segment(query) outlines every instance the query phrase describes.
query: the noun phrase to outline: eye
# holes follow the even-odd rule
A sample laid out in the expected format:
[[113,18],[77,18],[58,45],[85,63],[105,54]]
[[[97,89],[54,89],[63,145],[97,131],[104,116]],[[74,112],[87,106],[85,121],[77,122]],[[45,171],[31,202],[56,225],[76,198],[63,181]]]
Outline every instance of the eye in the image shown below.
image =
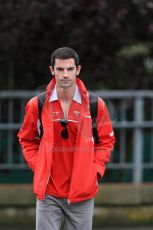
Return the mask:
[[73,71],[74,69],[74,67],[70,67],[69,69],[68,67],[68,71]]
[[63,71],[63,68],[57,67],[56,70],[61,71]]

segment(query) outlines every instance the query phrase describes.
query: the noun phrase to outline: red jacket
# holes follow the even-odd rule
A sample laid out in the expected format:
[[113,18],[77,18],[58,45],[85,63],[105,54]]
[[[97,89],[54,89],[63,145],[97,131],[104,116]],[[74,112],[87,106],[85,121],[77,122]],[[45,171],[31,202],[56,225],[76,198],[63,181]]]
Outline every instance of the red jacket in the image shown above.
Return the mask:
[[[78,124],[78,130],[76,138],[76,145],[74,149],[74,161],[71,181],[68,198],[70,202],[79,202],[94,197],[98,191],[97,174],[102,177],[104,173],[106,163],[109,161],[111,152],[113,148],[115,140],[109,115],[104,101],[100,98],[98,98],[98,114],[97,116],[98,132],[100,144],[94,144],[92,136],[92,123],[89,106],[89,95],[84,85],[80,79],[76,78],[76,82],[81,93],[82,103],[79,123]],[[34,171],[34,192],[40,200],[44,199],[46,187],[50,176],[52,161],[54,137],[53,130],[53,121],[51,116],[52,108],[49,101],[50,96],[55,85],[55,78],[52,79],[47,88],[46,99],[42,111],[43,135],[40,142],[38,135],[38,100],[37,96],[33,98],[27,103],[25,116],[23,124],[18,134],[19,140],[23,150],[24,156],[29,166]]]

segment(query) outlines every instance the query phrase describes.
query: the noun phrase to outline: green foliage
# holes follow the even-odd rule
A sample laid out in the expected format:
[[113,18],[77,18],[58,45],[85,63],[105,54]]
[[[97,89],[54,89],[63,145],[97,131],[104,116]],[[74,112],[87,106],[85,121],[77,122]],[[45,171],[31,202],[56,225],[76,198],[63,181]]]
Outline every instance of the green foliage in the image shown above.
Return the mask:
[[150,57],[146,58],[144,61],[144,64],[145,68],[148,73],[149,74],[153,74],[153,58],[148,58]]
[[121,0],[112,1],[108,0],[97,0],[93,1],[89,0],[80,0],[76,1],[66,0],[48,0],[44,1],[34,0],[18,0],[14,1],[10,0],[0,0],[0,89],[35,89],[40,86],[48,83],[50,79],[49,64],[50,66],[50,55],[53,50],[62,46],[68,46],[75,49],[79,54],[82,66],[82,72],[81,77],[90,89],[102,88],[109,89],[128,89],[132,88],[136,89],[151,88],[153,83],[152,74],[152,64],[153,47],[146,44],[151,44],[153,32],[153,19],[152,21],[153,6],[152,1],[142,0],[141,1],[133,0],[129,1]]
[[123,47],[119,53],[119,56],[124,57],[128,59],[130,59],[137,56],[146,56],[146,55],[148,56],[150,52],[150,50],[148,46],[144,44],[138,43],[139,44],[134,44],[130,46],[124,47]]

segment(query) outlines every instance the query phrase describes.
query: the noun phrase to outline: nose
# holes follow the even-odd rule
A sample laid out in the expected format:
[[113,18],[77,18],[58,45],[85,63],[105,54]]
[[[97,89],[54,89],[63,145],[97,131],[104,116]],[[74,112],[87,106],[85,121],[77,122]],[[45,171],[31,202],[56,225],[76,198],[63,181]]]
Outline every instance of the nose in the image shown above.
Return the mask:
[[64,69],[63,75],[64,77],[68,77],[68,73],[67,69]]

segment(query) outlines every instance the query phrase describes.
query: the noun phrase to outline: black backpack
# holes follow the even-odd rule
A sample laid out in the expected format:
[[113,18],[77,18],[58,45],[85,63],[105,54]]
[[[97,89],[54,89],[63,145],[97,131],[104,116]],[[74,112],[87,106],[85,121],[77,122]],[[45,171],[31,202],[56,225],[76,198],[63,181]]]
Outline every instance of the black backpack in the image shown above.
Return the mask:
[[[95,143],[98,144],[100,143],[99,140],[96,121],[97,116],[98,104],[98,96],[90,92],[89,93],[90,110],[90,112],[92,120],[92,130]],[[46,92],[44,92],[38,95],[38,109],[39,115],[38,113],[40,124],[40,132],[39,136],[41,139],[43,132],[43,127],[41,118],[42,108],[44,104],[46,96]]]

